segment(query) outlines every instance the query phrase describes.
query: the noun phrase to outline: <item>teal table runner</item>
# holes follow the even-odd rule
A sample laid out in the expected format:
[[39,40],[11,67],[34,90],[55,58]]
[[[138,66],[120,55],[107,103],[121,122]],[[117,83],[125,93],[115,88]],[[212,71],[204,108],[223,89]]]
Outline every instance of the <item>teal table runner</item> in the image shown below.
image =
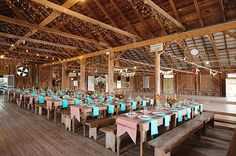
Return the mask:
[[173,112],[177,112],[178,118],[178,122],[182,122],[183,120],[182,111],[180,110],[170,110]]
[[69,104],[68,106],[68,102],[65,98],[63,101],[62,99],[62,108],[68,108]]
[[142,106],[145,107],[146,107],[146,101],[143,100],[142,102]]
[[170,125],[170,115],[168,115],[164,113],[160,114],[156,114],[154,115],[164,117],[164,123],[165,127],[171,126]]
[[81,102],[77,99],[74,99],[74,103],[75,105],[79,105],[80,103]]
[[142,120],[149,121],[151,124],[151,134],[152,136],[158,134],[158,130],[157,121],[156,119],[149,117],[151,118],[141,118]]
[[120,109],[121,111],[125,111],[126,110],[126,106],[125,103],[120,103]]
[[154,99],[150,99],[150,105],[154,105]]
[[87,98],[87,103],[90,104],[91,104],[93,100],[91,98]]
[[96,116],[94,117],[99,116],[99,107],[97,106],[88,106],[92,108],[93,112],[93,116]]
[[132,110],[136,110],[137,108],[137,102],[132,102]]
[[43,96],[39,96],[38,99],[39,104],[44,104],[45,100]]
[[108,106],[108,112],[109,114],[113,114],[115,110],[114,107],[114,105],[109,104],[105,104]]

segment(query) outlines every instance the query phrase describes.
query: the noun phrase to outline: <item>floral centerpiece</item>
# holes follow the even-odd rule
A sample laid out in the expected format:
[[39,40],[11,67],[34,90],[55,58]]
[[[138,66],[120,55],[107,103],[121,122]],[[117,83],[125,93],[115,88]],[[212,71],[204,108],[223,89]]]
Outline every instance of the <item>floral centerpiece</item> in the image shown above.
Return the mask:
[[159,103],[161,101],[161,97],[160,94],[158,94],[156,95],[156,99]]
[[167,100],[167,102],[170,106],[171,107],[178,102],[177,101],[176,99],[172,97],[168,97]]

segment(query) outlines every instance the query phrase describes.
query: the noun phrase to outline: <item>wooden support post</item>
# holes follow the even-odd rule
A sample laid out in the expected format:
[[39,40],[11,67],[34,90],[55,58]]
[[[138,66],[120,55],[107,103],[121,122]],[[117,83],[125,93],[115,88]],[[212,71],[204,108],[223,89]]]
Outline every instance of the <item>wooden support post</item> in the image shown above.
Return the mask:
[[50,66],[49,75],[50,73],[49,78],[48,84],[49,88],[50,88],[54,87],[52,85],[52,66]]
[[157,51],[155,51],[155,64],[154,62],[155,68],[155,72],[154,70],[155,76],[155,97],[158,93],[159,95],[161,91],[161,86],[159,85],[161,85],[160,81],[161,83],[160,79],[161,81],[160,68],[160,56],[161,54]]
[[66,64],[64,61],[62,64],[62,76],[61,89],[64,90],[66,89]]
[[114,58],[115,60],[114,56],[114,52],[110,52],[108,56],[108,90],[109,94],[113,93],[114,91]]
[[86,90],[85,77],[85,60],[81,60],[80,63],[80,81],[79,88],[81,91],[85,91]]

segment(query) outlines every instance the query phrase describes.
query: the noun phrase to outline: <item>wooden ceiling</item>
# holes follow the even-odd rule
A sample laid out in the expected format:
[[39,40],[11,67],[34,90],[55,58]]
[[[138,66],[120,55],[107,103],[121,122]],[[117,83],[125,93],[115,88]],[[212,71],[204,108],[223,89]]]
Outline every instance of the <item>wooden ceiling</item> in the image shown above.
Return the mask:
[[[115,47],[149,39],[199,28],[226,22],[231,21],[236,19],[236,0],[133,0],[30,0],[0,0],[0,54],[5,56],[4,60],[14,60],[20,62],[26,62],[40,64],[52,62],[86,54],[111,47]],[[190,66],[184,62],[172,57],[167,54],[173,54],[182,58],[186,57],[189,60],[203,66],[222,69],[227,67],[236,66],[236,29],[222,32],[219,32],[198,37],[188,38],[183,40],[166,43],[166,54],[162,54],[161,65],[165,67],[172,67],[180,69],[188,69]],[[154,60],[154,54],[150,53],[149,46],[123,51],[119,56],[118,64],[125,66],[134,66],[136,61],[152,65]],[[196,48],[200,53],[197,57],[190,56],[190,50]],[[106,63],[106,58],[101,56],[94,60],[100,63]],[[146,70],[153,70],[149,65]],[[209,64],[205,63],[209,60]]]

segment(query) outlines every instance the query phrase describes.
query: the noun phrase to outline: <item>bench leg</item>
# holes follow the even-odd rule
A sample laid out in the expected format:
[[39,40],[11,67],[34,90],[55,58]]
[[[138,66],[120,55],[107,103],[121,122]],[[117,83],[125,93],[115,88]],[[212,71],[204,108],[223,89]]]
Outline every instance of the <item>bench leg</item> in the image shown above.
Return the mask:
[[95,141],[96,139],[97,141],[97,128],[96,127],[92,128],[89,127],[89,138],[93,137]]
[[109,148],[111,148],[114,153],[115,151],[115,147],[116,137],[114,133],[112,132],[107,132],[106,135],[106,146],[107,150]]
[[71,131],[71,121],[70,116],[66,116],[65,119],[65,124],[66,130],[68,128],[69,131]]
[[42,107],[39,107],[39,115],[42,115]]
[[65,123],[65,117],[62,113],[61,116],[61,123]]
[[83,125],[83,136],[86,137],[86,128],[84,124]]
[[166,153],[162,150],[161,149],[155,148],[154,156],[171,156],[171,152]]

